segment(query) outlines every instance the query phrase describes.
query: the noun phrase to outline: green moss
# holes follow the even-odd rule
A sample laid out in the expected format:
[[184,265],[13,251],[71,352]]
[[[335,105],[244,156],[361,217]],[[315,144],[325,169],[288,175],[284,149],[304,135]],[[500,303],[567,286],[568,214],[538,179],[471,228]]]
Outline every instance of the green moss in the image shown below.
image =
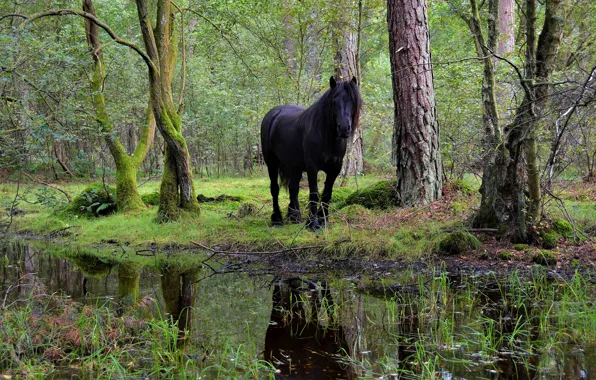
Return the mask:
[[523,251],[527,249],[529,247],[528,244],[516,244],[515,246],[514,244],[514,249],[518,251]]
[[497,253],[499,254],[498,255],[499,259],[504,260],[509,260],[513,257],[513,253],[506,251],[501,251]]
[[489,255],[487,251],[483,251],[485,252],[481,252],[479,256],[479,259],[483,260],[487,260],[489,257]]
[[143,194],[141,197],[145,205],[151,205],[155,206],[159,205],[160,193],[158,192],[151,192],[153,193]]
[[359,204],[369,209],[387,209],[397,205],[397,193],[395,187],[395,181],[381,181],[373,185],[354,192],[345,199],[345,205]]
[[552,249],[556,248],[558,244],[559,236],[556,232],[552,231],[545,233],[542,238],[542,244],[541,242],[542,247],[548,249]]
[[467,183],[462,180],[455,180],[451,182],[451,187],[455,190],[465,195],[469,196],[473,194],[474,193],[474,189]]
[[548,251],[544,251],[540,252],[536,252],[532,257],[532,261],[537,264],[542,265],[548,266],[550,265],[554,265],[557,263],[557,259],[556,255],[552,252]]
[[257,203],[253,201],[246,201],[242,203],[241,203],[238,210],[238,215],[241,219],[242,218],[255,215],[258,213],[259,207]]
[[67,213],[89,216],[103,216],[116,212],[116,199],[115,197],[116,191],[114,187],[109,185],[105,185],[99,181],[91,184],[80,193],[66,209]]
[[345,200],[353,193],[353,189],[346,187],[339,187],[333,189],[332,198],[332,203],[334,203],[338,205],[343,204],[344,204]]
[[344,207],[335,214],[341,219],[343,219],[349,223],[353,223],[360,222],[370,216],[371,212],[363,206],[358,204],[349,205]]
[[571,224],[566,220],[561,218],[555,218],[552,223],[553,230],[560,234],[561,236],[566,237],[572,237],[573,235],[573,228]]
[[480,241],[473,235],[465,231],[460,230],[451,233],[446,236],[439,244],[439,250],[441,253],[449,255],[462,253],[466,251],[478,248],[480,245]]

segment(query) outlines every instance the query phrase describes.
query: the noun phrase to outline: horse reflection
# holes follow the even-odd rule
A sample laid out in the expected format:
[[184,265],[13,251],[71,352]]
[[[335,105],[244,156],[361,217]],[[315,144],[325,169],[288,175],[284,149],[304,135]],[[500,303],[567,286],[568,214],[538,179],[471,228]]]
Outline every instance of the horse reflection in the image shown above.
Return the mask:
[[348,354],[348,350],[343,329],[334,320],[334,304],[327,284],[324,280],[321,284],[295,277],[281,281],[276,281],[274,285],[272,310],[270,322],[265,339],[265,359],[271,362],[277,369],[276,379],[350,379],[355,378],[349,366],[341,362],[340,358]]

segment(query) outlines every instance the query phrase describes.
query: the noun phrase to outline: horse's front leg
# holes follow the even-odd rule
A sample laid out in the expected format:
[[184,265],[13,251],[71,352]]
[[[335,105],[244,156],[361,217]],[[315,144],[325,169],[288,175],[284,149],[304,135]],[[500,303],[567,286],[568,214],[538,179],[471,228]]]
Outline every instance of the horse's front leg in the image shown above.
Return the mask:
[[317,170],[309,169],[307,172],[310,193],[309,196],[309,214],[307,224],[307,228],[314,231],[320,229],[320,226],[317,215],[317,206],[319,201],[319,197],[317,179]]
[[319,221],[323,223],[327,223],[328,217],[328,207],[332,197],[333,186],[335,181],[338,176],[341,169],[341,164],[338,168],[334,168],[328,171],[326,177],[325,184],[322,195],[320,208],[318,210],[317,214]]

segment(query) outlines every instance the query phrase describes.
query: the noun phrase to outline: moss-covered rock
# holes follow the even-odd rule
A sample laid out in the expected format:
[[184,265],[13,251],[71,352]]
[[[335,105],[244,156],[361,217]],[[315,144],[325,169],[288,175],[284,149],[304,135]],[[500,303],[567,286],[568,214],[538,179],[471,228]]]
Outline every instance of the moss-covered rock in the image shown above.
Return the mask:
[[541,244],[543,248],[548,249],[553,249],[557,247],[559,239],[559,235],[555,232],[553,231],[549,231],[542,236],[542,240]]
[[444,254],[449,255],[459,254],[469,250],[475,249],[480,246],[480,242],[475,236],[470,233],[465,231],[460,230],[451,233],[446,236],[439,244],[439,251]]
[[160,197],[160,193],[158,192],[154,192],[150,193],[141,195],[142,201],[143,201],[145,205],[150,205],[155,206],[159,205]]
[[342,208],[336,214],[339,218],[348,222],[349,223],[356,223],[365,219],[370,216],[371,212],[363,206],[358,204],[353,204]]
[[79,195],[74,198],[72,203],[67,207],[67,212],[79,215],[92,216],[104,216],[113,213],[117,210],[116,203],[116,191],[114,187],[109,185],[105,185],[99,181],[91,184],[86,188]]
[[557,261],[557,257],[556,256],[553,252],[547,251],[543,251],[539,252],[536,252],[532,257],[532,261],[537,264],[542,265],[548,266],[551,265],[556,265]]
[[564,237],[572,237],[573,235],[573,228],[571,224],[566,220],[561,218],[555,218],[552,223],[552,227],[554,231],[555,231],[559,234]]
[[331,203],[336,205],[340,205],[344,204],[345,201],[353,192],[350,188],[344,187],[333,188],[332,198]]
[[245,201],[240,204],[238,211],[238,216],[241,218],[257,215],[259,208],[256,202],[252,201]]
[[397,205],[397,194],[395,186],[396,186],[395,181],[380,181],[380,182],[352,193],[345,200],[344,205],[350,205],[357,204],[369,209],[387,209]]

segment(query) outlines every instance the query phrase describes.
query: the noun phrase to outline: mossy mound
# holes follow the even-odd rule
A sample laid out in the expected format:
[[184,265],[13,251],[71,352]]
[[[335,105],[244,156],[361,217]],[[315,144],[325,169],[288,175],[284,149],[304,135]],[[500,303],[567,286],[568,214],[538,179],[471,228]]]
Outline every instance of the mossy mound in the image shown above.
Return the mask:
[[514,249],[517,251],[524,251],[529,248],[529,245],[527,244],[523,244],[519,243],[521,244],[516,244],[514,245]]
[[72,258],[72,260],[75,264],[78,267],[87,275],[93,277],[103,277],[108,274],[113,267],[117,264],[117,262],[106,258],[101,258],[93,255],[87,254],[81,254]]
[[349,223],[355,223],[360,222],[370,216],[371,212],[363,206],[358,204],[353,204],[342,208],[336,214],[341,220],[345,220]]
[[238,210],[238,217],[242,218],[256,215],[258,212],[259,208],[256,202],[252,201],[246,201],[242,203],[241,203]]
[[474,189],[467,183],[462,180],[454,180],[450,182],[449,186],[452,190],[460,193],[467,196],[471,196],[474,192]]
[[346,187],[339,187],[333,189],[332,198],[331,204],[343,204],[345,201],[353,192],[352,190]]
[[513,259],[513,253],[512,253],[508,251],[501,251],[497,254],[499,258],[500,259],[506,261],[511,259],[512,257]]
[[468,232],[459,230],[451,233],[441,240],[439,244],[439,252],[448,255],[460,254],[466,251],[476,249],[480,246],[480,242],[475,236]]
[[555,218],[552,222],[552,226],[553,230],[557,232],[559,234],[564,237],[572,237],[573,235],[573,228],[571,224],[566,220],[561,218]]
[[557,247],[559,239],[559,235],[555,232],[553,231],[549,231],[543,235],[541,244],[543,248],[548,249],[553,249]]
[[344,202],[344,205],[352,205],[357,204],[369,209],[387,209],[397,205],[397,193],[395,187],[396,186],[395,181],[390,180],[388,181],[381,181],[373,185],[354,192],[347,197]]
[[91,184],[86,188],[79,195],[75,197],[72,203],[68,205],[67,212],[78,215],[91,216],[95,217],[109,215],[117,211],[116,200],[116,191],[115,187],[99,182],[96,182]]
[[142,200],[145,205],[150,205],[155,206],[159,205],[160,199],[160,193],[158,192],[152,192],[152,193],[140,195]]
[[556,255],[552,252],[547,251],[543,251],[541,252],[536,252],[532,257],[532,261],[537,264],[547,266],[552,265],[556,265],[557,261],[557,259]]

